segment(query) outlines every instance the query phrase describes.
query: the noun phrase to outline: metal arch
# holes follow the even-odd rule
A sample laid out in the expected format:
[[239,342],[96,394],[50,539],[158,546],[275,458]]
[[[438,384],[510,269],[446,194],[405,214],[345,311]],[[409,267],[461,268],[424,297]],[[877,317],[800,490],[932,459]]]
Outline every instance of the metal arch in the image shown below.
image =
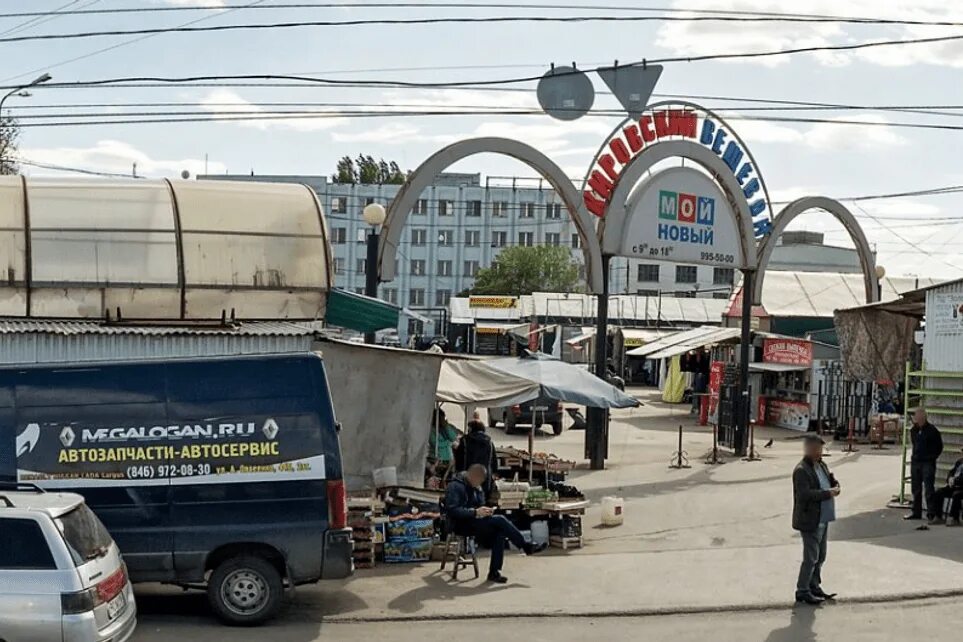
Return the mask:
[[522,162],[534,169],[552,185],[568,210],[580,236],[586,264],[586,279],[591,292],[597,293],[602,291],[602,269],[601,248],[594,227],[594,217],[582,207],[580,196],[575,186],[558,165],[533,147],[515,140],[495,137],[484,137],[459,141],[443,148],[424,161],[408,178],[389,207],[379,243],[379,281],[386,282],[395,278],[395,257],[408,216],[424,190],[431,186],[437,176],[449,166],[466,157],[481,153],[495,153],[509,156]]
[[761,304],[762,289],[765,270],[770,260],[778,239],[787,226],[799,215],[813,209],[821,209],[832,215],[843,224],[855,244],[863,273],[867,304],[878,301],[878,290],[875,271],[875,259],[861,226],[850,211],[838,201],[829,197],[810,196],[797,199],[788,204],[775,216],[770,234],[760,244],[757,259],[757,275],[753,290],[753,304]]
[[686,140],[671,140],[644,149],[624,167],[611,197],[601,241],[602,249],[607,255],[617,255],[625,231],[628,217],[628,199],[633,189],[644,173],[660,161],[674,157],[683,157],[697,163],[707,170],[725,194],[733,208],[739,233],[741,265],[753,270],[757,264],[756,247],[752,217],[748,203],[735,177],[721,158],[702,145]]
[[[718,121],[725,126],[730,135],[734,137],[751,163],[754,171],[762,186],[770,219],[774,217],[772,210],[770,197],[766,181],[759,166],[752,154],[750,149],[743,140],[727,121],[715,112],[697,103],[685,100],[676,100],[669,99],[646,105],[645,111],[650,112],[664,107],[681,106],[698,110]],[[594,163],[604,152],[612,138],[630,122],[637,123],[637,119],[626,117],[612,131],[600,146],[593,158],[593,163],[589,166],[583,179],[582,188],[583,193],[587,188],[587,182],[594,167]],[[661,144],[667,141],[661,140],[650,145]]]

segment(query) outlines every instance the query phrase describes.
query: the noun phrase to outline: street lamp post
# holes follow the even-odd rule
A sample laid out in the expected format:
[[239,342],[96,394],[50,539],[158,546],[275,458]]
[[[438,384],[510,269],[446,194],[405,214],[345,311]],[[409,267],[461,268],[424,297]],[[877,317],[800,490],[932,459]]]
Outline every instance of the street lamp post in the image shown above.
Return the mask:
[[[2,125],[3,119],[3,104],[10,97],[15,95],[25,97],[30,96],[30,93],[25,90],[49,81],[52,77],[49,73],[45,73],[29,83],[13,88],[1,97],[0,98],[0,125]],[[4,159],[0,158],[0,164],[1,166]]]
[[877,281],[877,301],[881,301],[882,297],[882,282],[886,274],[885,266],[880,265],[876,265],[875,270],[875,274]]
[[[380,236],[379,229],[386,219],[386,210],[380,203],[370,203],[363,209],[362,216],[365,222],[371,226],[366,238],[367,250],[365,268],[365,295],[373,298],[377,297],[378,279],[378,253]],[[365,343],[374,345],[376,337],[374,332],[367,332],[365,336]]]

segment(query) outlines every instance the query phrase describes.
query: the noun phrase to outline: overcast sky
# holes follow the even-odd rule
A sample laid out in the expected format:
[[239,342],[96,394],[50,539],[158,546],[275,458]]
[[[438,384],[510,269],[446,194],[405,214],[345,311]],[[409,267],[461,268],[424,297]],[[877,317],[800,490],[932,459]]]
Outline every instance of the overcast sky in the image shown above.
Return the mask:
[[[306,74],[348,80],[463,81],[538,75],[552,62],[588,68],[612,62],[714,53],[764,51],[795,47],[959,34],[960,28],[826,24],[692,22],[520,23],[334,27],[0,43],[0,85],[29,80],[46,70],[60,82],[131,76],[188,76],[222,74]],[[153,177],[203,173],[206,159],[210,173],[330,174],[339,156],[364,153],[396,160],[410,170],[444,144],[467,136],[505,136],[533,144],[575,177],[582,176],[596,148],[619,121],[618,117],[588,117],[566,124],[542,115],[508,116],[491,115],[307,119],[237,123],[220,122],[23,128],[20,155],[31,162],[129,174],[134,161],[140,174]],[[963,105],[963,41],[947,43],[874,48],[848,53],[819,53],[728,62],[713,61],[667,64],[655,93],[810,101],[864,105]],[[738,121],[733,125],[754,153],[775,202],[810,194],[840,197],[935,188],[963,183],[959,153],[963,132],[852,125]],[[177,107],[63,109],[68,111],[253,110],[246,102],[307,102],[449,106],[536,107],[534,93],[412,89],[196,87],[173,87],[152,89],[38,89],[31,98],[12,98],[6,103],[20,114],[54,111],[48,105],[71,103],[186,103]],[[0,18],[0,37],[179,25],[201,19],[197,26],[254,22],[497,15],[634,15],[604,7],[640,5],[616,0],[600,1],[595,11],[518,9],[389,9],[357,8],[227,11],[251,1],[173,0],[6,0],[0,13],[35,10],[222,4],[225,10],[125,15],[61,16],[25,26],[26,18]],[[850,203],[890,275],[963,276],[963,196],[954,194]],[[796,1],[791,11],[840,15],[963,21],[963,10],[946,1]],[[924,122],[963,125],[957,111],[944,115],[868,112],[770,112],[776,116],[815,116],[874,122]],[[648,6],[789,11],[788,3],[742,0],[660,0]],[[477,156],[454,166],[454,170],[504,176],[533,174],[525,165],[497,156]],[[825,231],[830,244],[850,245],[841,225],[815,213],[793,227]],[[714,109],[748,104],[708,98],[698,101]],[[599,95],[595,108],[616,108],[613,98]],[[593,75],[597,92],[606,89]],[[26,168],[32,174],[51,172]]]

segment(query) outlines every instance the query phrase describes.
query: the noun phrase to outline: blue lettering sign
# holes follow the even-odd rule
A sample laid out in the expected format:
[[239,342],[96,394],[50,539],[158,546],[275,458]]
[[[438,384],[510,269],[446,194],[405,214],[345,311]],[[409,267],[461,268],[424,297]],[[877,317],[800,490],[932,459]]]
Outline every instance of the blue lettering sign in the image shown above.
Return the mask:
[[718,155],[722,153],[722,146],[725,141],[726,136],[726,132],[720,127],[716,132],[711,149],[715,153]]
[[710,226],[714,225],[714,199],[707,197],[698,197],[697,216],[697,222],[702,225]]
[[734,141],[730,141],[722,155],[723,160],[731,170],[735,173],[742,159],[744,154],[742,150]]

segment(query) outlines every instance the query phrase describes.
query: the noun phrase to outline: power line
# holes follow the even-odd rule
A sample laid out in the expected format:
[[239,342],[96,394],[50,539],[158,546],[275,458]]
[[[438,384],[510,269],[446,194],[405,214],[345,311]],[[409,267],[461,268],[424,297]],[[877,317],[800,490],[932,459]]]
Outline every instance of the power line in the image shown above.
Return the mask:
[[23,158],[13,159],[13,162],[22,165],[38,168],[64,172],[81,174],[94,176],[120,178],[146,178],[141,176],[133,176],[130,174],[114,173],[60,165],[42,163],[31,161]]

